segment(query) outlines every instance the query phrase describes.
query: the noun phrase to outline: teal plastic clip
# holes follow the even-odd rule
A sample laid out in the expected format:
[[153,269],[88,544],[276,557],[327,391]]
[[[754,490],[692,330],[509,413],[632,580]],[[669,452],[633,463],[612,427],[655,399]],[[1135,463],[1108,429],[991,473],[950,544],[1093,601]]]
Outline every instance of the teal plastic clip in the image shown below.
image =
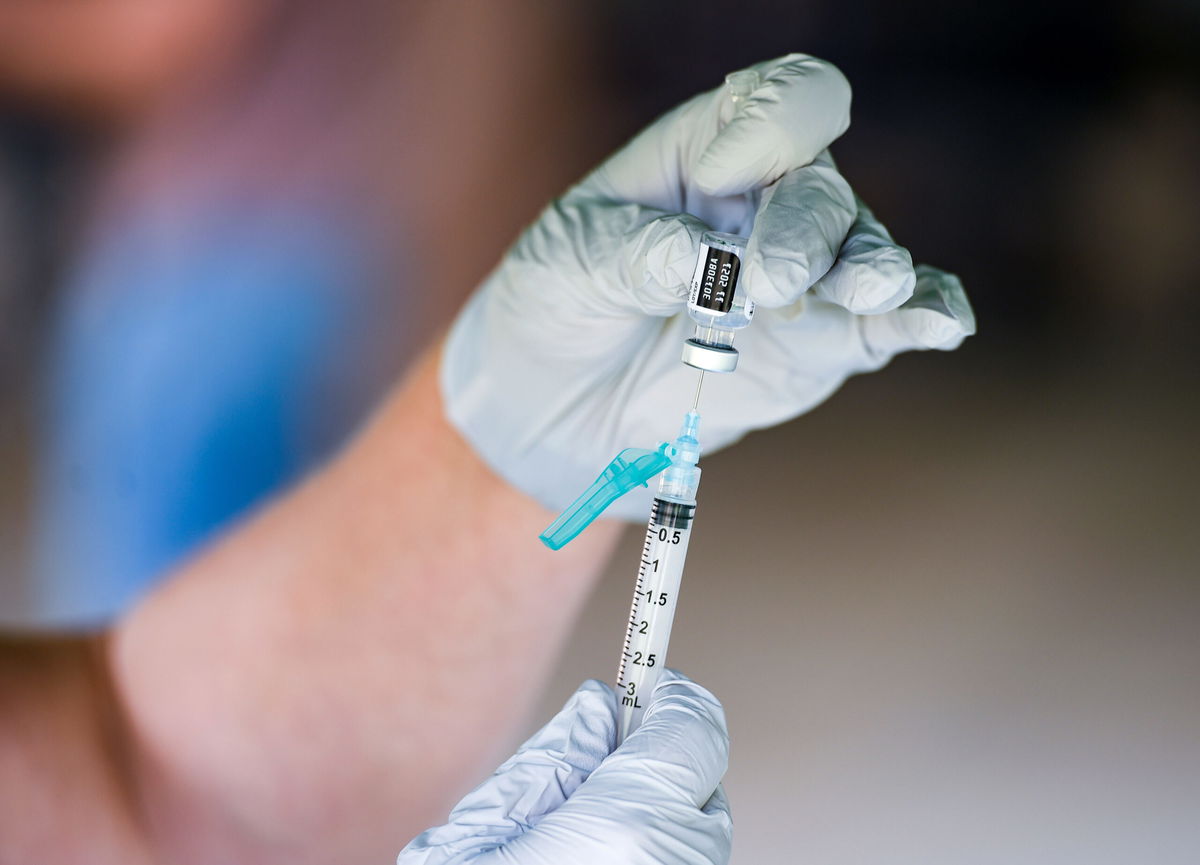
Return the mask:
[[655,450],[628,448],[621,451],[608,465],[582,495],[577,498],[557,519],[539,535],[539,539],[552,550],[560,549],[577,536],[615,500],[638,486],[648,486],[648,481],[669,467],[673,461],[669,454],[674,450],[670,443],[664,442]]

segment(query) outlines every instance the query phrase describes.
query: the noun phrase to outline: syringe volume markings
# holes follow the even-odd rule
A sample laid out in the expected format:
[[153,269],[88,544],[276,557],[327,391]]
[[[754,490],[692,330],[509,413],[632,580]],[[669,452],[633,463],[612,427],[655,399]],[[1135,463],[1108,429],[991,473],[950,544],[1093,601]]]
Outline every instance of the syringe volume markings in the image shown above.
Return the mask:
[[621,698],[618,719],[618,741],[622,741],[638,725],[665,665],[676,604],[693,521],[700,471],[697,465],[700,449],[698,437],[699,415],[693,411],[686,416],[680,432],[669,448],[671,463],[662,474],[646,531],[617,678]]

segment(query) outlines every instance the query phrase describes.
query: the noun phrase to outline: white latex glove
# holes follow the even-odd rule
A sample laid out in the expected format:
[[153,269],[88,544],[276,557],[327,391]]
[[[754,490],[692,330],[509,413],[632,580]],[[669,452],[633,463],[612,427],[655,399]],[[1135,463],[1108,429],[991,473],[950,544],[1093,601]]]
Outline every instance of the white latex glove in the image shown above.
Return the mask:
[[[754,66],[763,81],[736,115],[724,86],[694,98],[659,119],[547,209],[523,235],[457,318],[443,352],[441,378],[448,417],[487,462],[508,481],[556,510],[570,503],[622,447],[649,447],[673,437],[692,399],[698,372],[680,362],[681,347],[693,328],[683,308],[704,229],[751,233],[741,280],[759,307],[752,324],[736,336],[742,359],[735,373],[705,377],[700,444],[709,453],[753,430],[779,423],[815,407],[854,373],[881,368],[894,354],[911,349],[953,349],[974,330],[974,317],[957,278],[929,267],[913,268],[910,256],[856,198],[825,150],[849,125],[850,88],[835,66],[804,55],[791,55]],[[650,492],[619,499],[609,512],[629,518],[645,517]]]
[[640,726],[613,752],[617,722],[616,699],[612,688],[595,680],[586,681],[555,717],[487,780],[456,805],[447,824],[423,832],[399,854],[396,865],[602,865],[722,865],[729,860],[732,826],[728,803],[719,784],[728,762],[728,737],[723,710],[713,694],[680,675],[666,671]]

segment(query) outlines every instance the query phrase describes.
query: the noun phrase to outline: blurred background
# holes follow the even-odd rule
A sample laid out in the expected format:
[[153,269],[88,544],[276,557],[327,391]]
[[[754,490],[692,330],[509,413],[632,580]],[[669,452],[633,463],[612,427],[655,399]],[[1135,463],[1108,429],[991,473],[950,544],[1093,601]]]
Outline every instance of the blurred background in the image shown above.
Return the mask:
[[[853,127],[833,150],[845,175],[915,258],[960,274],[974,303],[980,332],[955,353],[910,355],[848,386],[816,412],[706,460],[704,493],[670,661],[716,691],[729,711],[734,753],[727,784],[736,817],[735,862],[1195,863],[1200,847],[1200,455],[1200,62],[1200,5],[1181,0],[1118,4],[1059,2],[673,2],[452,4],[299,0],[3,0],[0,12],[0,623],[21,628],[96,627],[120,613],[189,550],[336,449],[541,206],[651,118],[742,65],[798,49],[836,62],[854,85]],[[532,730],[585,678],[613,676],[640,540],[632,528],[581,621]]]

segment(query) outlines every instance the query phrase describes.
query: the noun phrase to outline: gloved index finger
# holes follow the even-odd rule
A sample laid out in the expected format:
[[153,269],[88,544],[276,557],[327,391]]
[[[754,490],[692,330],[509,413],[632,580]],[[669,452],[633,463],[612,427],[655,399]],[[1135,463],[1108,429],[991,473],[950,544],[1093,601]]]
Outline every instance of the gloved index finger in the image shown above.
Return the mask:
[[897,308],[912,296],[917,281],[910,253],[894,241],[889,233],[861,200],[857,200],[857,215],[835,263],[813,288],[815,296],[836,304],[855,314],[878,314]]
[[750,297],[756,302],[768,307],[779,307],[793,303],[833,267],[856,214],[856,202],[851,188],[837,170],[828,153],[821,153],[811,164],[789,171],[764,191],[748,246],[743,280]]
[[762,76],[762,84],[745,101],[740,109],[700,154],[692,169],[692,179],[701,190],[712,196],[734,195],[770,184],[790,170],[807,165],[849,127],[851,93],[849,84],[842,73],[830,63],[804,54],[793,54],[755,67]]

